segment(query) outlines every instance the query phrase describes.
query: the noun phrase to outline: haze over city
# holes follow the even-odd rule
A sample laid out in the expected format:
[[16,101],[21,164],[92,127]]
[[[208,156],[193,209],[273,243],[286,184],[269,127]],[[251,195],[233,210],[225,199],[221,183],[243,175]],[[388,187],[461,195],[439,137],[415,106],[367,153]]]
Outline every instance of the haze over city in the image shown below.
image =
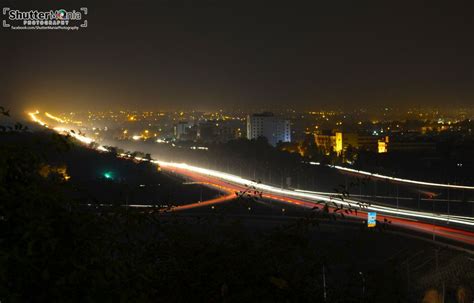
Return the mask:
[[[473,83],[472,1],[416,2],[408,4],[403,2],[301,2],[291,6],[286,2],[205,1],[192,4],[171,1],[105,2],[86,1],[80,4],[89,8],[88,27],[78,32],[55,31],[1,31],[3,46],[0,50],[3,60],[2,90],[9,103],[23,109],[43,105],[51,110],[111,110],[128,109],[165,110],[189,109],[204,110],[253,108],[252,110],[289,107],[302,110],[371,108],[380,105],[406,108],[410,105],[447,107],[472,105]],[[46,1],[2,1],[3,5],[39,9],[51,4]],[[76,8],[77,2],[63,1],[61,6]]]

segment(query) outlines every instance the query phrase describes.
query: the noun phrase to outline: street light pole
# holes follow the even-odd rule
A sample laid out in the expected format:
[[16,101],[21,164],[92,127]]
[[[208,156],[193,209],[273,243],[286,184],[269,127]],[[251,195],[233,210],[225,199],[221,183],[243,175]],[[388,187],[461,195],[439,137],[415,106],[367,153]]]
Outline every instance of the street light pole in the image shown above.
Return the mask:
[[326,287],[326,279],[325,266],[323,263],[323,298],[325,303],[327,298]]
[[399,186],[397,182],[396,186],[397,194],[397,201],[396,199],[397,203],[397,211],[399,208]]
[[359,272],[360,277],[361,275],[362,283],[362,297],[361,302],[364,302],[365,294],[365,278],[362,272]]
[[421,197],[421,193],[419,191],[418,193],[418,211],[420,211],[421,206],[420,204],[421,200],[420,202]]
[[[435,222],[433,217],[432,221],[433,227],[433,241],[437,240],[436,239],[435,234]],[[433,209],[433,215],[435,212],[435,203],[436,202],[432,201]]]
[[448,196],[447,194],[448,198],[448,202],[447,206],[448,218],[447,224],[449,224],[450,212],[450,191],[448,187]]

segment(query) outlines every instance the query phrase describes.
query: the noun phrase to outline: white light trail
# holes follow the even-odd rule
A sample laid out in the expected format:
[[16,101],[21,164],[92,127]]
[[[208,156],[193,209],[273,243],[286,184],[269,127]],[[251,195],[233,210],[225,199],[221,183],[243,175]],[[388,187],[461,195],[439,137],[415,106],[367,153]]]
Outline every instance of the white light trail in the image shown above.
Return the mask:
[[60,127],[56,127],[53,129],[59,133],[63,133],[67,134],[81,142],[87,144],[94,142],[94,140],[83,135],[76,134],[76,133],[66,128]]
[[35,111],[37,112],[31,112],[27,114],[31,117],[31,118],[33,122],[38,123],[39,125],[47,127],[47,124],[42,121],[35,116],[39,114],[39,111]]
[[[359,170],[349,168],[341,166],[335,165],[326,165],[327,167],[334,168],[338,170],[350,172],[376,178],[403,183],[415,184],[417,185],[437,187],[445,188],[466,189],[470,190],[474,190],[474,186],[457,185],[428,182],[399,178],[385,175]],[[314,165],[323,165],[318,162],[308,162],[309,164]]]
[[[87,144],[89,144],[96,141],[83,135],[78,134],[74,132],[69,129],[62,127],[55,127],[54,130],[59,133],[67,134],[81,142]],[[40,113],[39,111],[34,111],[36,112],[31,112],[27,114],[31,117],[31,118],[33,122],[37,123],[40,125],[48,128],[47,124],[37,117]],[[59,122],[65,122],[59,118],[56,117],[49,114],[50,113],[45,113],[46,116],[50,118]],[[104,146],[100,145],[96,147],[96,149],[103,152],[108,152],[108,151]]]
[[[353,197],[364,198],[393,199],[406,200],[413,200],[413,198],[411,197],[401,196],[397,198],[398,197],[392,196],[387,196],[375,195],[377,196],[367,194],[365,195],[352,194],[351,196]],[[448,202],[446,201],[455,202],[465,202],[474,203],[474,200],[465,200],[467,201],[457,199],[453,199],[447,200],[448,199],[424,198],[419,199],[422,201],[441,202]],[[340,193],[332,192],[308,191],[310,190],[293,189],[295,190],[293,191],[300,192],[304,192],[317,194],[328,195],[340,195]]]
[[[364,204],[360,211],[376,211],[382,214],[404,216],[416,219],[427,219],[446,223],[453,222],[461,225],[474,226],[474,218],[470,217],[456,216],[452,216],[427,212],[398,209],[392,207],[377,205],[368,205],[362,202],[350,199],[344,199],[344,201],[328,196],[315,193],[283,189],[272,186],[259,183],[239,177],[239,176],[194,166],[183,163],[178,163],[153,160],[151,162],[161,166],[186,170],[200,174],[214,177],[223,181],[246,187],[252,186],[259,190],[266,192],[275,193],[283,196],[304,199],[312,202],[316,204],[319,202],[330,202],[349,207],[357,207]],[[93,140],[84,136],[76,134],[65,128],[58,127],[54,129],[59,132],[68,134],[76,138],[82,143],[90,144]],[[42,125],[40,120],[36,118],[37,113],[29,113],[34,121]],[[133,159],[140,161],[149,160],[139,157]],[[128,154],[122,154],[119,156],[124,156],[131,157]],[[395,178],[384,176],[388,178],[395,179]],[[95,148],[100,150],[100,146]],[[334,167],[339,169],[344,167]],[[414,182],[420,182],[418,181],[408,180]],[[372,175],[378,175],[376,174],[368,173]],[[420,183],[431,184],[427,182]]]
[[110,151],[103,146],[99,146],[98,145],[97,150],[104,152],[108,152]]
[[[365,205],[365,203],[350,199],[344,199],[344,201],[328,196],[317,194],[277,188],[272,186],[259,183],[233,175],[190,165],[183,163],[177,163],[158,161],[158,164],[163,167],[173,167],[190,171],[205,175],[211,176],[225,181],[243,186],[252,186],[259,190],[266,192],[270,192],[289,197],[300,198],[311,201],[315,203],[320,202],[331,202],[348,207],[354,207],[358,208],[359,205]],[[452,216],[419,211],[413,211],[384,206],[379,206],[373,204],[360,209],[363,211],[376,211],[383,214],[398,215],[422,219],[428,219],[447,223],[449,222],[461,224],[463,225],[474,226],[474,218],[470,217]]]
[[45,116],[46,116],[51,119],[61,123],[65,123],[66,122],[58,117],[52,115],[47,112],[45,112]]
[[131,137],[133,138],[132,139],[136,141],[140,140],[141,138],[142,140],[142,136],[140,135],[135,135]]

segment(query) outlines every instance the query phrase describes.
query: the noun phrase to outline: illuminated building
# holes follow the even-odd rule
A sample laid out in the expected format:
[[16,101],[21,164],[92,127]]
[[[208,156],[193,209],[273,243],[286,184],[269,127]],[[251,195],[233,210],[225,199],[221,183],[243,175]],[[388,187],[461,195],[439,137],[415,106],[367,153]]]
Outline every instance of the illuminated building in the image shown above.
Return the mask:
[[364,150],[373,151],[377,151],[378,149],[378,145],[379,137],[377,136],[359,133],[344,133],[343,136],[343,149],[345,150],[349,146],[351,146],[357,149]]
[[[345,133],[333,130],[331,131],[327,130],[325,131],[319,131],[315,133],[315,142],[318,147],[323,150],[324,154],[329,154],[331,152],[335,152],[340,155],[347,150],[349,146],[359,150],[378,151],[379,149],[379,136],[368,135],[356,133]],[[388,136],[386,140],[385,145],[388,141]]]
[[249,115],[247,117],[247,138],[251,140],[252,139],[256,139],[260,137],[265,137],[272,146],[276,146],[280,142],[291,142],[291,135],[290,122],[275,116],[271,113],[265,113]]
[[389,138],[387,135],[384,139],[380,140],[378,140],[378,153],[386,153],[388,150],[388,146]]
[[315,135],[315,142],[318,147],[318,148],[322,150],[324,154],[329,155],[331,152],[336,151],[336,135],[331,132],[331,131],[326,130],[324,131],[318,131]]
[[343,151],[343,137],[341,132],[336,132],[335,135],[335,146],[334,150],[339,156]]

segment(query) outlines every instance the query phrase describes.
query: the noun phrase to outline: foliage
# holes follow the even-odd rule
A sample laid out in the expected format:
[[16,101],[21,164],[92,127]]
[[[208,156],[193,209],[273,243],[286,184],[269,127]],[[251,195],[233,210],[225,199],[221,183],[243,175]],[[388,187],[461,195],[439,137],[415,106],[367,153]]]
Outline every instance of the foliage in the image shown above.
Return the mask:
[[[12,161],[12,157],[2,180],[1,222],[0,275],[0,297],[13,301],[149,301],[158,299],[165,302],[214,301],[299,301],[321,296],[321,286],[319,275],[322,260],[307,234],[308,225],[299,223],[289,229],[266,233],[249,233],[237,222],[221,223],[218,217],[202,218],[195,222],[183,221],[170,217],[128,211],[118,208],[108,212],[85,210],[63,195],[59,183],[30,174]],[[31,161],[31,165],[39,167],[40,161]],[[338,299],[337,293],[333,292],[333,298]],[[20,174],[16,179],[11,177]]]
[[[152,301],[175,302],[301,302],[322,300],[323,293],[322,274],[323,264],[328,272],[327,293],[329,302],[360,302],[361,279],[357,273],[361,270],[354,262],[353,252],[361,252],[361,246],[374,236],[362,231],[355,240],[343,237],[339,240],[323,238],[315,239],[319,234],[321,219],[314,210],[306,217],[291,224],[268,230],[249,229],[238,220],[224,219],[219,214],[202,217],[177,217],[173,214],[160,214],[134,211],[118,207],[106,210],[96,207],[87,207],[64,192],[67,185],[59,179],[42,177],[39,173],[46,157],[40,150],[31,150],[14,145],[0,144],[0,299],[9,302],[46,302],[56,301],[99,302],[126,301],[143,302]],[[367,297],[374,301],[396,302],[403,297],[398,290],[399,278],[394,269],[389,273],[375,271],[367,274]],[[70,140],[53,136],[47,144],[56,146],[57,152],[69,152]],[[251,188],[236,195],[260,198],[261,192]],[[384,285],[386,293],[378,291],[380,283]],[[337,199],[344,199],[346,192],[341,192]]]

